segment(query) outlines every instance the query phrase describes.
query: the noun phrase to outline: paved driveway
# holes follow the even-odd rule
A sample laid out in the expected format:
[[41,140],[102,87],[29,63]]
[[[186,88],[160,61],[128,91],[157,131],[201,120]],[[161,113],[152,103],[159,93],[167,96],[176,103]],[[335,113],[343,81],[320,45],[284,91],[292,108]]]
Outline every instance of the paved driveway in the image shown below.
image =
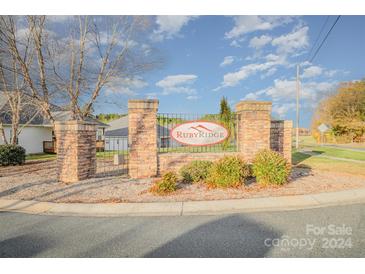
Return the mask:
[[[282,212],[258,213],[212,216],[150,217],[128,217],[106,218],[42,216],[0,212],[0,257],[7,257],[365,257],[365,204],[359,205],[343,206],[305,210]],[[329,235],[334,231],[338,235]]]

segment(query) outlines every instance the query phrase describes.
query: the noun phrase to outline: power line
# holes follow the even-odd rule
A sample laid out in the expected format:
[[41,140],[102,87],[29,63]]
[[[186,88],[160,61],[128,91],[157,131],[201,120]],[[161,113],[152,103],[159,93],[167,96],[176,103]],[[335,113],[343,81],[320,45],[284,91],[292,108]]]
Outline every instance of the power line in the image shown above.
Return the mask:
[[342,15],[339,15],[334,22],[331,27],[322,41],[320,45],[317,49],[313,56],[310,60],[311,63],[317,55],[319,51],[323,45],[324,43],[327,39],[329,35],[337,23],[341,16]]
[[317,41],[318,43],[320,37],[321,37],[323,31],[328,22],[330,16],[327,16],[326,19],[323,24],[314,43],[313,44],[313,45],[308,55],[309,58],[311,56],[314,49],[317,44]]

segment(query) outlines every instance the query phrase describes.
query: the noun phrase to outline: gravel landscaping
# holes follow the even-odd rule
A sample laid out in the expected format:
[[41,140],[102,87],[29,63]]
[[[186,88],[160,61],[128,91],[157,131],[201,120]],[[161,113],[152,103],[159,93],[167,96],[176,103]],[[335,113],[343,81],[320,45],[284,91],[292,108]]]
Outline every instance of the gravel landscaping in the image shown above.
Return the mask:
[[125,176],[116,174],[107,176],[99,170],[98,177],[68,185],[56,181],[56,161],[44,160],[46,161],[29,161],[26,165],[18,166],[0,167],[0,199],[16,199],[58,202],[83,202],[87,203],[110,202],[143,202],[166,201],[208,200],[231,199],[305,194],[335,191],[365,187],[365,177],[344,173],[338,173],[314,170],[303,168],[294,168],[291,177],[291,182],[282,186],[263,187],[257,184],[254,179],[249,180],[248,184],[239,188],[229,189],[208,189],[204,184],[178,184],[178,190],[172,194],[160,196],[150,193],[149,189],[153,183],[151,179],[137,180],[129,179]]

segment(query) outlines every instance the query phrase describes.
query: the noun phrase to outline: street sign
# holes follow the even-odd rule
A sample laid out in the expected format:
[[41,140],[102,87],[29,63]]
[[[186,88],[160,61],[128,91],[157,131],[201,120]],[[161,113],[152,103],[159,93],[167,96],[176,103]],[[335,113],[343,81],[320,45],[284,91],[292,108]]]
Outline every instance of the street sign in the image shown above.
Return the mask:
[[319,127],[318,125],[318,130],[322,133],[327,132],[325,131],[329,130],[329,128],[326,124],[322,123]]
[[173,128],[170,134],[173,139],[182,144],[192,146],[201,146],[217,144],[222,142],[229,137],[229,133],[227,129],[222,125],[214,122],[204,121],[192,121],[180,124]]

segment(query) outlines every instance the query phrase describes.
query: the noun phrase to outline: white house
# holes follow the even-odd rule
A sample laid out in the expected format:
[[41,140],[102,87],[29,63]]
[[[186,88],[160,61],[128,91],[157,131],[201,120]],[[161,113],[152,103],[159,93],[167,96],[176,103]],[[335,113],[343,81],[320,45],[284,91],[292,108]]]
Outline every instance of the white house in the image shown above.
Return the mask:
[[[128,147],[128,114],[118,119],[108,122],[108,126],[105,130],[105,151],[112,150],[126,150]],[[175,142],[170,139],[170,129],[159,125],[157,125],[158,147],[169,147],[170,142]],[[180,145],[174,143],[175,147]]]
[[127,150],[128,148],[128,117],[127,115],[120,118],[108,122],[109,127],[105,129],[105,136],[104,140],[105,144],[105,149],[106,151],[121,150]]
[[[22,129],[18,137],[17,143],[26,149],[26,154],[40,153],[44,152],[44,144],[53,147],[55,139],[52,123],[41,113],[37,114],[37,109],[32,105],[26,105],[22,110],[20,116],[20,126]],[[10,115],[8,102],[6,96],[0,92],[0,118],[3,124],[4,132],[8,141],[11,135],[11,115]],[[65,121],[71,119],[71,112],[63,110],[59,106],[51,105],[51,111],[56,121]],[[103,136],[105,129],[108,125],[101,122],[93,118],[88,118],[89,121],[95,123],[98,127],[97,136]],[[3,138],[0,138],[0,144],[4,144]],[[35,116],[29,123],[30,117]],[[22,126],[26,124],[26,126]]]

